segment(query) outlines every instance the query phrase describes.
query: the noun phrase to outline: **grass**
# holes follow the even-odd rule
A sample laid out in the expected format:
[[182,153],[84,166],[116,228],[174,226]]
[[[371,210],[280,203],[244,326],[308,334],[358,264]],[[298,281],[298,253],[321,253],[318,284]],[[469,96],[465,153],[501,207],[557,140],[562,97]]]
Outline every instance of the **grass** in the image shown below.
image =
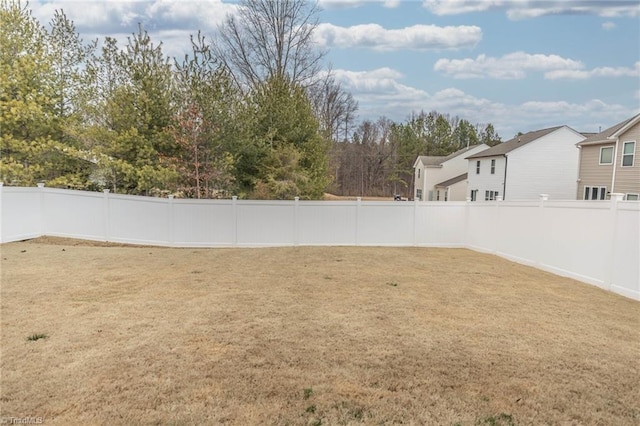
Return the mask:
[[[597,288],[469,250],[455,249],[336,247],[253,249],[175,249],[113,246],[50,238],[2,245],[0,300],[0,417],[43,416],[45,424],[323,424],[436,424],[453,425],[600,424],[634,425],[640,422],[637,398],[640,344],[640,303]],[[24,338],[35,330],[42,336],[36,344]]]
[[45,334],[31,334],[33,335],[29,335],[27,338],[28,341],[36,341],[40,339],[46,339],[48,336]]

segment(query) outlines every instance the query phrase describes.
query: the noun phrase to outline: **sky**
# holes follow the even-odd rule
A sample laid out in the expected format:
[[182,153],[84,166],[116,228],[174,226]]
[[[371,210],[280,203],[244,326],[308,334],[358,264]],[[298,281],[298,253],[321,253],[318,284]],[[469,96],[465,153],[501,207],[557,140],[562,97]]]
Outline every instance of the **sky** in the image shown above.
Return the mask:
[[[359,102],[358,120],[376,120],[383,116],[397,122],[404,122],[414,113],[436,111],[465,119],[474,124],[492,123],[504,141],[516,134],[565,124],[580,132],[597,132],[640,113],[640,0],[422,0],[319,0],[318,24],[314,41],[317,47],[326,51],[325,67],[331,69],[336,79]],[[226,15],[236,13],[238,2],[222,0],[74,1],[30,0],[29,6],[42,25],[47,26],[56,9],[62,9],[85,41],[112,36],[124,43],[141,22],[156,44],[162,41],[164,54],[181,58],[190,47],[189,36],[200,31],[212,40]]]

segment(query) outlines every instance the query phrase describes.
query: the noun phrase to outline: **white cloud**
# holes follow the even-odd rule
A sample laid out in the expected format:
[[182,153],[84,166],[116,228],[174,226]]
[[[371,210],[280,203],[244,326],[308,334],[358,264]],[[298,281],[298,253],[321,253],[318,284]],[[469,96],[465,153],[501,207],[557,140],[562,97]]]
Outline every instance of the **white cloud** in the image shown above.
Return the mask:
[[138,22],[142,23],[147,29],[151,30],[169,26],[194,33],[199,29],[203,30],[214,29],[225,17],[228,13],[232,13],[237,9],[237,5],[225,3],[221,0],[191,1],[162,0],[144,1],[80,1],[66,0],[49,2],[41,0],[29,3],[34,14],[43,24],[48,23],[56,10],[62,9],[69,18],[81,32],[118,32],[113,28],[135,28]]
[[319,6],[323,9],[339,9],[354,8],[359,7],[366,3],[372,2],[379,3],[386,8],[395,8],[399,6],[402,0],[319,0],[318,2]]
[[616,28],[616,24],[610,21],[609,21],[602,23],[602,28],[607,31],[612,30]]
[[162,41],[163,53],[167,56],[183,59],[185,52],[191,51],[190,35],[195,35],[200,29],[208,40],[217,30],[217,25],[230,13],[237,11],[237,4],[224,3],[220,0],[192,1],[162,0],[144,1],[78,1],[68,0],[47,2],[40,0],[29,4],[35,16],[44,25],[48,25],[54,15],[54,11],[62,9],[70,20],[74,22],[76,29],[85,41],[96,39],[103,40],[106,35],[117,40],[120,47],[124,47],[132,33],[137,32],[137,24],[141,23],[144,29],[148,31],[153,43],[157,45]]
[[477,96],[452,87],[443,89],[431,94],[419,88],[409,86],[402,83],[403,74],[391,68],[382,68],[369,71],[334,70],[333,74],[337,81],[341,83],[345,89],[350,91],[358,102],[360,107],[358,114],[360,119],[376,120],[383,115],[397,122],[405,122],[412,112],[436,110],[466,119],[473,123],[492,123],[505,141],[520,131],[525,132],[565,124],[579,131],[595,131],[599,125],[608,127],[639,112],[638,108],[634,109],[618,104],[609,104],[597,99],[586,100],[582,103],[559,100],[534,100],[517,104],[508,104],[494,100]]
[[146,8],[146,15],[151,18],[160,19],[173,25],[182,25],[184,28],[186,23],[196,21],[207,28],[212,28],[223,21],[228,13],[234,13],[238,6],[228,3],[224,3],[220,0],[196,1],[155,0]]
[[357,47],[383,51],[403,49],[414,50],[451,49],[475,46],[482,38],[482,30],[476,26],[439,27],[434,25],[416,25],[399,29],[386,29],[377,24],[368,24],[349,27],[342,27],[327,23],[323,23],[318,26],[314,36],[320,45],[329,47],[346,48],[352,48]]
[[125,2],[117,1],[113,2],[101,1],[81,2],[69,0],[67,1],[61,1],[49,2],[37,1],[29,3],[34,15],[43,25],[48,24],[54,15],[54,10],[63,10],[67,17],[74,22],[77,28],[91,28],[98,29],[103,27],[124,26],[129,26],[132,22],[135,24],[136,19],[144,15],[145,3],[135,2]]
[[530,54],[523,52],[514,52],[498,58],[481,55],[474,59],[470,58],[462,59],[439,59],[434,65],[434,70],[459,79],[476,78],[513,79],[523,79],[528,71],[567,70],[579,70],[584,67],[581,62],[556,55]]
[[484,1],[472,0],[423,0],[423,6],[431,12],[437,15],[451,15],[492,10],[505,10],[509,19],[515,20],[540,17],[549,15],[572,14],[587,14],[610,18],[625,17],[635,17],[640,16],[640,3],[633,1],[587,0],[532,0],[528,1],[516,0],[488,0]]
[[619,77],[631,77],[640,78],[640,62],[636,62],[633,68],[625,67],[600,67],[589,70],[571,70],[567,69],[563,70],[554,70],[545,73],[545,78],[550,80],[559,79],[574,79],[583,80],[591,78],[600,77],[618,78]]
[[318,5],[323,9],[339,9],[354,8],[362,6],[365,2],[365,0],[319,0]]
[[397,82],[404,77],[399,71],[386,67],[368,71],[352,71],[340,69],[331,71],[336,79],[336,80],[342,82],[345,88],[354,94],[363,97],[368,97],[372,96],[377,98],[390,100],[397,99],[412,99],[421,98],[427,95],[424,91],[407,86]]
[[399,0],[384,0],[383,5],[386,8],[396,8],[400,5],[401,1]]

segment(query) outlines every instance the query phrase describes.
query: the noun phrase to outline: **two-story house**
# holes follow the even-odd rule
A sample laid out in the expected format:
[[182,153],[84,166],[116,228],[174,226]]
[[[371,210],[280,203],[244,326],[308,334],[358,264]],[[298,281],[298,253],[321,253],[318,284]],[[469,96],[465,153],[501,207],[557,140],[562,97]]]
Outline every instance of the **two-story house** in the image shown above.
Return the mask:
[[477,153],[490,148],[485,144],[478,144],[461,149],[447,156],[419,156],[414,163],[414,199],[420,201],[464,201],[466,196],[466,185],[467,163],[466,156]]
[[623,193],[626,200],[638,200],[640,196],[640,162],[638,158],[640,151],[640,113],[582,141],[577,144],[580,153],[579,158],[580,159],[577,194],[577,199],[592,200],[606,200],[609,193]]
[[473,201],[485,201],[494,200],[500,197],[505,200],[517,200],[538,199],[541,194],[546,194],[553,199],[575,199],[576,181],[578,174],[579,152],[575,144],[585,139],[585,136],[567,126],[558,126],[522,134],[482,152],[465,157],[468,161],[468,181],[467,196]]

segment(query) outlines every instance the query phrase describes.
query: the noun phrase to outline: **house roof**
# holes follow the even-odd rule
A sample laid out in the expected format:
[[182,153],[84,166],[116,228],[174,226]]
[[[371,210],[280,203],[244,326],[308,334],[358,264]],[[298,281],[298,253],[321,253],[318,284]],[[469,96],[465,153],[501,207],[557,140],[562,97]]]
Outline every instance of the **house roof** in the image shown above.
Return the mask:
[[416,166],[418,162],[420,162],[427,167],[435,167],[440,166],[446,157],[444,156],[419,156],[414,167]]
[[558,126],[551,128],[533,131],[517,136],[505,142],[499,144],[481,152],[468,157],[467,159],[479,158],[497,156],[503,156],[507,153],[521,147],[526,144],[538,139],[559,129],[565,126]]
[[437,187],[447,187],[459,182],[466,180],[468,177],[468,173],[465,173],[450,179],[442,182],[435,185]]
[[477,144],[475,145],[471,145],[468,147],[463,148],[447,156],[419,156],[414,164],[414,168],[416,167],[418,162],[420,162],[427,167],[440,167],[445,162],[461,155],[467,152],[472,149],[483,144]]
[[607,143],[611,143],[616,141],[614,140],[638,122],[640,122],[640,114],[635,115],[635,116],[616,124],[605,130],[601,132],[588,137],[584,140],[575,145],[580,146],[594,144]]

